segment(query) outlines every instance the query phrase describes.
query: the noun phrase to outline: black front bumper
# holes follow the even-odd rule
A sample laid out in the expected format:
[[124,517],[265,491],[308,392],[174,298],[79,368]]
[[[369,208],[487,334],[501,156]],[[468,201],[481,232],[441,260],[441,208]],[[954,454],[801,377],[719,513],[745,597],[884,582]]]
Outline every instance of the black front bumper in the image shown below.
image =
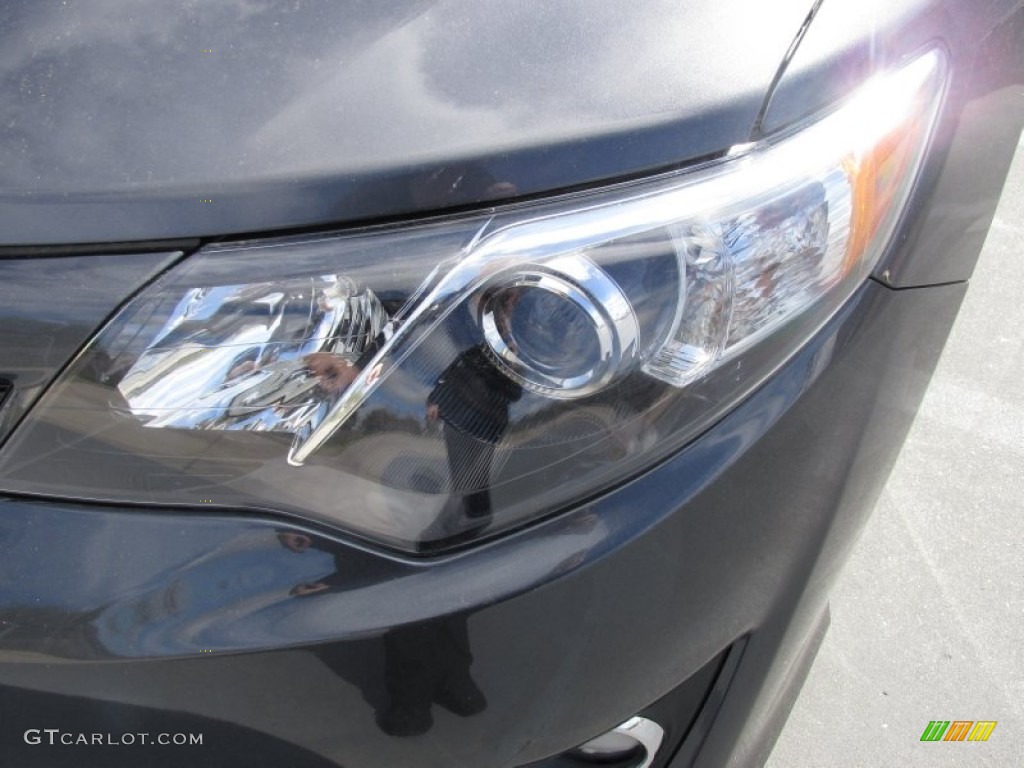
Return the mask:
[[[747,765],[765,759],[800,685],[827,619],[827,595],[896,458],[966,288],[965,283],[895,291],[870,281],[806,346],[736,410],[679,454],[593,503],[477,549],[432,560],[399,560],[285,521],[254,517],[89,506],[6,498],[0,504],[0,753],[10,765],[405,766],[520,766],[550,757],[594,737],[656,702],[685,702],[656,765]],[[201,733],[202,745],[61,743],[61,734],[103,734],[109,741],[126,734]],[[61,732],[51,746],[45,728]]]

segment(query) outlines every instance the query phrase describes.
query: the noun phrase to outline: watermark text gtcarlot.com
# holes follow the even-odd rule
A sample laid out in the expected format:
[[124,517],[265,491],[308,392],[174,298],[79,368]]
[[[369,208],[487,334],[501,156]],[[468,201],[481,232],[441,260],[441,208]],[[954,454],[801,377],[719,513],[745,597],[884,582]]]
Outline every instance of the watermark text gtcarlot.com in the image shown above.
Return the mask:
[[203,733],[151,733],[147,732],[127,733],[92,733],[61,731],[59,728],[27,729],[22,737],[27,745],[102,746],[137,746],[141,745],[180,746],[201,746],[203,742]]

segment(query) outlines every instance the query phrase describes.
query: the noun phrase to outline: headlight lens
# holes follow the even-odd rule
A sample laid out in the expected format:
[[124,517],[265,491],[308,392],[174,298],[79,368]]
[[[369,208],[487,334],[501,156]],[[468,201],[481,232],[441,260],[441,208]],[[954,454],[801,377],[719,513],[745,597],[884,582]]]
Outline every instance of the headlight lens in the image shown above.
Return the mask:
[[846,299],[875,264],[905,204],[938,108],[944,75],[942,55],[931,52],[866,86],[841,108],[783,139],[741,149],[705,168],[605,190],[448,220],[322,236],[218,245],[203,249],[138,296],[94,339],[16,433],[0,458],[0,489],[160,504],[213,504],[305,515],[404,550],[425,551],[508,529],[607,487],[676,449],[759,383]]

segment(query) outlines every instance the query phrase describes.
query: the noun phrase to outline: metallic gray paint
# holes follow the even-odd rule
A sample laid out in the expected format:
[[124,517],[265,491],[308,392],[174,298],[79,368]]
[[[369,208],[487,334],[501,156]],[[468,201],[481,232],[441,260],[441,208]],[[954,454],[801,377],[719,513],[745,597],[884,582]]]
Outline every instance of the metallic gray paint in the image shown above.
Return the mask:
[[809,0],[779,2],[644,0],[628,4],[567,0],[403,0],[399,2],[306,0],[277,4],[245,0],[200,5],[148,0],[127,7],[115,0],[17,0],[4,6],[0,38],[0,244],[100,242],[239,233],[405,215],[560,189],[683,163],[746,141],[771,79],[811,5]]

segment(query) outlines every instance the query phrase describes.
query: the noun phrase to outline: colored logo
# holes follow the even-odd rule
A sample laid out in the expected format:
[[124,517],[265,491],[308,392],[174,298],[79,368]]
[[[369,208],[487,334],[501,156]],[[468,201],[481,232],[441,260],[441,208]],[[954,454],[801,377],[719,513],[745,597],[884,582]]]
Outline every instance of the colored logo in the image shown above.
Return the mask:
[[997,724],[997,721],[930,721],[920,739],[922,741],[987,741]]

